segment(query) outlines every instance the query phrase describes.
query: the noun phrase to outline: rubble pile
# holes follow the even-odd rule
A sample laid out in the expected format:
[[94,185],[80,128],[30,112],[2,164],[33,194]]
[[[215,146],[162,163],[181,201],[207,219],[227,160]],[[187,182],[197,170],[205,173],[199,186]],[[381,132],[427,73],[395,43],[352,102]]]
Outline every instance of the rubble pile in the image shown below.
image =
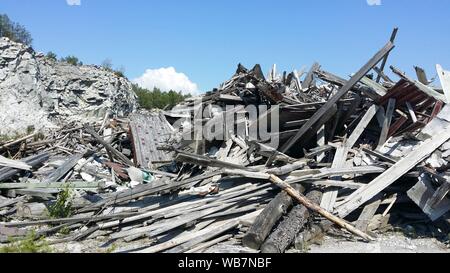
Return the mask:
[[6,244],[13,239],[24,238],[32,229],[52,246],[80,243],[83,251],[101,251],[117,243],[116,252],[139,252],[143,253],[244,252],[284,253],[294,248],[303,251],[326,234],[370,242],[385,232],[399,230],[418,236],[432,236],[445,240],[450,229],[449,171],[450,151],[450,77],[448,72],[437,66],[441,87],[433,86],[422,69],[416,68],[418,81],[392,66],[390,75],[385,72],[388,56],[395,46],[391,40],[348,80],[325,70],[316,62],[307,73],[278,73],[275,65],[266,76],[259,65],[249,70],[240,64],[234,76],[217,88],[196,98],[190,98],[169,110],[148,112],[143,110],[121,117],[99,116],[96,122],[72,121],[45,134],[37,133],[0,143],[0,242]]

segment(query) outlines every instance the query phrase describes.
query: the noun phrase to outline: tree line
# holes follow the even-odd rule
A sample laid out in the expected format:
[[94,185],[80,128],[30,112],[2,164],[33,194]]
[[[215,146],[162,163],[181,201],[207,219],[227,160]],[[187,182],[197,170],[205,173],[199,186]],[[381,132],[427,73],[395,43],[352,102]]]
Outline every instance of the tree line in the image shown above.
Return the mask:
[[182,92],[177,92],[172,90],[168,92],[164,92],[159,89],[155,87],[152,91],[141,87],[133,83],[133,89],[135,93],[136,93],[138,97],[138,101],[141,107],[147,109],[165,109],[172,108],[179,103],[183,101],[187,98],[191,97],[191,95],[183,95]]

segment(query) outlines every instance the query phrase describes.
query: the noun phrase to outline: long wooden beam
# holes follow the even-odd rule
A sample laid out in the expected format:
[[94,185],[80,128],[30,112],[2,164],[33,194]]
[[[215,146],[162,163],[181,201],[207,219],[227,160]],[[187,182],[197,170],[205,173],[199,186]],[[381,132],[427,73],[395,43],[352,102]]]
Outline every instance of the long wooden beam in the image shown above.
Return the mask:
[[[390,40],[391,43],[394,43],[398,32],[398,28],[397,27],[393,30]],[[387,62],[388,56],[389,58],[389,52],[384,58],[380,67],[380,71],[383,72]],[[382,76],[379,74],[376,81],[378,84],[380,81]]]
[[[281,152],[285,153],[303,137],[310,129],[314,127],[318,121],[322,119],[331,108],[342,98],[349,92],[352,87],[356,84],[378,63],[395,47],[392,42],[388,42],[376,55],[356,73],[337,93],[337,94],[330,98],[324,106],[318,111],[314,115],[306,124],[302,126],[295,136],[290,139],[281,149]],[[322,120],[323,124],[327,122]]]

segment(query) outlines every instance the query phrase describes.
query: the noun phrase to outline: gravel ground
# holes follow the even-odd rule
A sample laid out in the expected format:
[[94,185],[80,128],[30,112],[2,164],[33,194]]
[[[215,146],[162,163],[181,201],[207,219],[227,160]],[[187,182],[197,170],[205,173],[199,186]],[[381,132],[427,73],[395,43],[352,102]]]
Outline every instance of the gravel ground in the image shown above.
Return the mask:
[[415,239],[409,238],[400,233],[393,233],[387,234],[378,237],[376,241],[370,243],[366,243],[358,241],[349,241],[337,238],[333,238],[327,236],[321,245],[311,245],[310,248],[309,253],[450,253],[450,247],[442,242],[438,241],[437,239],[421,238]]

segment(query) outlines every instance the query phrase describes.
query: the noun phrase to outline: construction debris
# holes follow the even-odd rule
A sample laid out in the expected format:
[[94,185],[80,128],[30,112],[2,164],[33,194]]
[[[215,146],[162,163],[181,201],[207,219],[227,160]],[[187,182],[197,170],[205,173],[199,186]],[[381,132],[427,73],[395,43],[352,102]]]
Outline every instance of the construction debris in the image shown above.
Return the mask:
[[180,253],[203,252],[218,246],[242,252],[282,253],[294,247],[301,250],[328,232],[368,242],[389,229],[410,227],[417,223],[426,224],[430,236],[447,236],[450,226],[450,171],[450,140],[449,73],[438,65],[437,70],[442,87],[432,86],[423,69],[416,67],[418,81],[392,66],[391,71],[400,78],[396,83],[384,70],[397,33],[396,28],[390,41],[348,80],[326,71],[316,62],[307,73],[292,72],[279,74],[275,64],[266,78],[259,64],[250,70],[240,64],[234,76],[219,87],[199,97],[187,99],[170,110],[148,112],[143,110],[133,113],[116,111],[89,123],[73,120],[59,123],[57,128],[33,133],[0,143],[0,242],[4,243],[25,237],[32,229],[54,246],[70,242],[95,241],[100,249],[112,244],[119,244],[118,252],[152,253],[157,252]]

